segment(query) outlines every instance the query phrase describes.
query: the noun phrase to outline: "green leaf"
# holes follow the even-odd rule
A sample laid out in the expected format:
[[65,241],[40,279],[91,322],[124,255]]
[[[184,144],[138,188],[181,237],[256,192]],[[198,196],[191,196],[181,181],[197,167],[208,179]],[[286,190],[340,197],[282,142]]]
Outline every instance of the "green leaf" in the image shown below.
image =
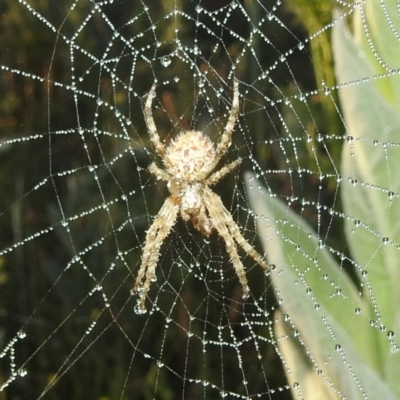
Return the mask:
[[[386,75],[384,78],[377,81],[377,85],[385,99],[395,107],[400,108],[400,78],[396,70],[400,67],[399,41],[400,23],[398,16],[398,2],[391,0],[384,2],[380,0],[369,0],[362,5],[356,8],[353,17],[354,41],[359,48],[361,56],[366,56],[376,75],[381,74]],[[391,70],[396,72],[393,74],[387,74]]]
[[[292,336],[277,342],[283,354],[289,351],[285,346],[294,347],[298,341],[304,351],[304,362],[289,366],[295,379],[304,373],[299,365],[309,363],[311,359],[313,367],[322,371],[318,378],[323,386],[330,382],[326,389],[331,390],[335,388],[349,399],[363,399],[363,391],[373,398],[396,399],[388,387],[370,367],[375,365],[375,354],[370,347],[374,339],[368,320],[368,305],[363,302],[350,280],[331,255],[335,251],[321,246],[317,238],[308,225],[285,204],[266,192],[259,189],[260,185],[252,174],[246,174],[247,191],[252,208],[258,216],[258,228],[261,241],[270,263],[276,266],[271,278],[276,295],[280,299],[281,307],[293,326]],[[355,308],[359,308],[363,311],[356,316]],[[284,344],[287,339],[295,343]]]
[[306,356],[303,346],[292,339],[286,339],[293,334],[290,325],[283,321],[285,317],[278,310],[275,315],[275,320],[274,327],[275,335],[278,339],[278,346],[285,363],[289,368],[287,378],[294,394],[294,398],[298,397],[298,390],[300,390],[303,398],[310,400],[339,400],[339,396],[319,377],[315,370],[315,367],[310,360]]
[[[378,341],[371,350],[380,358],[380,373],[386,377],[393,390],[400,396],[400,354],[391,351],[394,347],[385,335],[387,331],[400,332],[400,269],[399,265],[400,221],[400,180],[397,175],[400,168],[400,147],[398,143],[400,135],[400,122],[399,111],[393,105],[393,91],[399,93],[399,76],[394,79],[384,78],[384,85],[377,83],[373,78],[381,67],[377,68],[376,63],[365,57],[365,42],[360,37],[359,20],[355,18],[357,38],[352,36],[343,20],[339,20],[334,27],[332,36],[335,59],[335,68],[340,90],[340,97],[347,130],[348,139],[343,148],[341,172],[343,180],[341,187],[345,217],[345,229],[352,256],[359,272],[365,271],[369,274],[363,280],[366,291],[366,296],[370,296],[375,310],[371,315],[371,319],[377,322],[376,336]],[[400,61],[400,47],[397,41],[390,53],[384,42],[392,40],[390,35],[376,39],[376,30],[373,38],[386,60]],[[375,20],[368,22],[369,26],[377,26],[380,17],[378,12]],[[381,25],[388,26],[387,20]],[[383,82],[383,78],[379,78],[378,82]],[[395,57],[393,48],[398,53]]]

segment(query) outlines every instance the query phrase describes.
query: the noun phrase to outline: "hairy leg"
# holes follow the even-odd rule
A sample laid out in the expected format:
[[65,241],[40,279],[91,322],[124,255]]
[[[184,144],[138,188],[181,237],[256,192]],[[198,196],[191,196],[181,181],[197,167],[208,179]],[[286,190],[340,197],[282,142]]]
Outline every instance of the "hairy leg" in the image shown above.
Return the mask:
[[217,158],[216,163],[219,161],[223,154],[224,154],[231,144],[231,138],[234,127],[238,116],[239,108],[239,91],[238,87],[239,83],[235,77],[234,82],[234,86],[232,106],[229,118],[222,135],[217,145]]
[[245,251],[249,255],[267,272],[269,272],[270,268],[260,255],[246,240],[241,233],[240,229],[233,219],[230,213],[225,207],[222,202],[219,196],[210,190],[212,189],[206,189],[204,197],[207,204],[207,209],[210,215],[212,222],[216,219],[220,220],[226,227],[228,229],[229,233],[236,241]]
[[[168,197],[161,208],[153,223],[147,232],[145,244],[143,249],[141,265],[132,292],[134,294],[138,293],[139,296],[137,306],[137,312],[142,313],[146,312],[145,303],[146,297],[155,274],[155,272],[160,254],[160,249],[166,237],[175,223],[179,208],[178,206],[174,204],[172,197]],[[144,284],[142,281],[145,275],[145,279]]]
[[153,117],[152,110],[152,104],[155,94],[156,84],[154,83],[147,97],[144,110],[144,115],[150,138],[154,146],[157,153],[162,157],[165,152],[165,146],[161,143],[160,138],[157,131]]
[[238,244],[243,248],[245,252],[251,256],[266,272],[270,272],[270,268],[268,264],[263,260],[261,256],[246,240],[241,233],[239,228],[237,224],[233,220],[231,216],[229,221],[226,223],[232,235],[235,239]]
[[246,274],[242,263],[238,254],[237,249],[232,236],[230,233],[226,224],[227,216],[229,213],[223,205],[219,197],[209,189],[205,193],[204,203],[210,216],[213,225],[225,242],[227,250],[230,256],[231,261],[235,269],[237,275],[242,286],[243,293],[242,298],[246,300],[249,296],[249,289]]
[[171,176],[166,172],[158,167],[157,166],[155,163],[151,163],[148,168],[149,172],[156,176],[159,180],[163,180],[168,182],[171,178]]
[[242,162],[242,158],[238,158],[237,160],[231,163],[226,165],[219,170],[215,172],[207,178],[206,183],[206,185],[211,186],[215,185],[216,183],[235,168]]

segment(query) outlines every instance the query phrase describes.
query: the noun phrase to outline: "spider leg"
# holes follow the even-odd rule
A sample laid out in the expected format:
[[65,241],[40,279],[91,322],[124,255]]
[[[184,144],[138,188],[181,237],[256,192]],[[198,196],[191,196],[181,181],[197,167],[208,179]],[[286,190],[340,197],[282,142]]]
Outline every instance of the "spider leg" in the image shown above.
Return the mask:
[[229,231],[227,223],[229,220],[230,214],[223,205],[219,197],[209,189],[206,189],[204,195],[204,203],[210,216],[213,225],[225,242],[227,250],[229,254],[237,275],[242,286],[243,293],[242,298],[246,300],[249,296],[249,289],[246,274],[235,245],[233,237]]
[[[246,240],[242,235],[239,228],[228,211],[223,204],[219,196],[217,195],[208,188],[206,188],[204,192],[204,200],[212,222],[222,237],[225,239],[224,235],[230,238],[234,238],[239,245],[267,272],[269,272],[270,268],[267,263],[263,260],[261,256]],[[235,262],[231,252],[233,248],[237,255],[236,249],[234,244],[230,243],[230,248],[227,242],[227,247],[228,251],[231,255],[232,261],[243,287],[241,276],[245,274],[242,264],[239,259],[239,264],[235,264]],[[217,227],[223,225],[227,233],[221,234],[220,229]],[[244,295],[246,292],[246,288],[244,287]]]
[[242,158],[238,158],[237,160],[231,163],[226,165],[219,170],[215,172],[207,178],[206,183],[207,186],[212,186],[214,185],[221,179],[235,168],[242,162]]
[[231,144],[231,138],[234,127],[238,116],[239,108],[239,92],[238,85],[239,87],[239,82],[235,77],[234,82],[234,90],[233,97],[232,106],[229,118],[222,135],[217,145],[217,155],[215,165],[216,165],[224,154]]
[[161,143],[160,138],[157,131],[153,117],[152,110],[152,103],[155,96],[156,83],[154,83],[147,97],[144,110],[144,115],[149,134],[151,140],[154,146],[157,153],[162,157],[165,152],[165,146]]
[[[146,313],[145,302],[147,294],[150,288],[151,283],[155,276],[155,271],[160,254],[161,245],[175,223],[179,208],[172,196],[167,198],[146,234],[146,241],[143,249],[141,265],[134,285],[132,291],[133,294],[139,293],[139,296],[136,309],[138,313]],[[143,282],[144,275],[146,280]]]
[[171,178],[171,176],[166,172],[158,167],[157,166],[155,163],[151,163],[148,168],[149,172],[156,176],[158,180],[163,180],[168,182]]
[[238,244],[242,247],[244,251],[250,255],[264,270],[266,273],[270,272],[270,268],[268,264],[263,260],[261,256],[246,240],[241,233],[239,228],[230,215],[229,216],[229,221],[227,221],[228,228]]

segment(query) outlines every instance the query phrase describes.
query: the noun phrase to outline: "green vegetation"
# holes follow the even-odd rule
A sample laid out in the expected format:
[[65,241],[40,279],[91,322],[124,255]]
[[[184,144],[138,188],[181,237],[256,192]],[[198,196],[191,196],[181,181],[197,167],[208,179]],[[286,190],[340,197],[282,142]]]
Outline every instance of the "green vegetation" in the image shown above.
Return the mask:
[[[339,91],[348,137],[343,146],[341,167],[337,178],[343,205],[343,215],[340,209],[327,209],[333,219],[343,219],[345,238],[350,250],[349,257],[336,247],[330,247],[324,236],[318,235],[296,214],[275,196],[266,192],[262,195],[254,188],[263,183],[257,183],[254,176],[248,176],[248,195],[254,211],[265,219],[259,223],[259,230],[265,250],[270,260],[282,273],[272,273],[271,278],[282,302],[275,327],[278,346],[291,371],[288,375],[294,395],[301,386],[302,398],[337,399],[341,395],[351,399],[376,398],[397,399],[400,395],[400,350],[394,339],[400,328],[400,283],[398,222],[400,218],[400,182],[397,176],[399,168],[398,140],[400,131],[399,102],[399,83],[400,49],[396,32],[400,31],[396,7],[392,1],[385,10],[379,1],[370,1],[362,8],[366,22],[357,10],[353,15],[353,35],[339,13],[333,31],[333,48],[337,81],[341,87]],[[342,267],[350,261],[357,278],[350,280]],[[369,32],[368,42],[365,29]]]

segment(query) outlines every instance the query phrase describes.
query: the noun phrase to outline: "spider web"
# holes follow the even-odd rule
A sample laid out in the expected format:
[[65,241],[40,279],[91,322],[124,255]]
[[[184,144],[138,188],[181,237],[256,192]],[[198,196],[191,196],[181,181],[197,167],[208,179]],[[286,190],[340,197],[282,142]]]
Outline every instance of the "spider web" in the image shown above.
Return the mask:
[[[380,92],[388,94],[390,84],[398,85],[398,68],[386,60],[399,49],[399,13],[394,1],[321,2],[320,15],[304,17],[300,3],[273,1],[88,1],[6,1],[1,5],[0,116],[1,131],[0,262],[0,398],[171,399],[258,398],[277,399],[306,398],[396,398],[400,393],[396,377],[400,363],[396,334],[399,330],[397,263],[399,247],[397,170],[399,157],[396,113],[384,112]],[[158,82],[152,111],[161,139],[167,144],[181,130],[198,129],[217,142],[230,113],[234,76],[240,81],[240,113],[229,150],[220,165],[242,158],[242,164],[214,187],[248,241],[275,267],[268,276],[246,253],[240,250],[252,296],[246,301],[222,239],[215,233],[207,239],[179,219],[164,243],[143,316],[134,312],[137,298],[130,293],[138,271],[146,232],[168,194],[165,183],[157,181],[146,169],[152,161],[162,166],[149,139],[143,115],[144,102],[152,84]],[[366,90],[358,98],[366,109],[371,103],[368,90],[375,91],[377,118],[356,125],[351,118],[359,114],[354,103],[344,105],[352,88]],[[367,20],[371,3],[381,15],[381,28],[397,46],[379,47],[371,40],[376,27]],[[340,53],[340,28],[344,38],[352,36],[347,28],[355,20],[363,28],[353,33],[370,51]],[[330,37],[336,37],[338,81],[334,81]],[[342,73],[351,68],[350,57],[357,53],[361,67],[356,75]],[[395,105],[399,91],[393,90],[389,96]],[[361,134],[371,126],[375,129],[372,137]],[[309,34],[298,21],[308,22]],[[367,69],[370,62],[377,70]]]

